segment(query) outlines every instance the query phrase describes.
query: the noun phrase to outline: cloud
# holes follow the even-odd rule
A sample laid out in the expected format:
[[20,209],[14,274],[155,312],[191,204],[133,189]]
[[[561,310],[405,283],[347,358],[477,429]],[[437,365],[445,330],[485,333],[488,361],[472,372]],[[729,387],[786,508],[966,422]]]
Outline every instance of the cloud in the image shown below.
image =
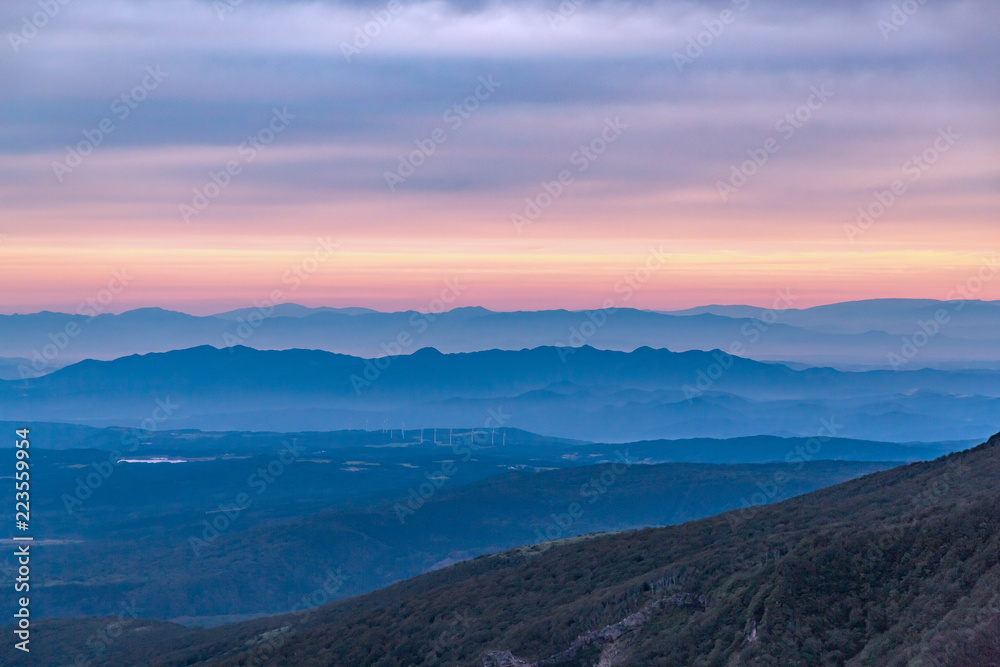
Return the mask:
[[[574,184],[530,234],[605,237],[702,236],[742,245],[788,238],[798,228],[811,243],[843,244],[841,225],[898,175],[904,162],[929,144],[939,127],[953,127],[964,137],[864,241],[906,244],[907,228],[924,234],[930,225],[948,225],[958,252],[996,221],[1000,121],[997,116],[1000,6],[991,0],[928,2],[902,21],[888,0],[805,3],[788,0],[685,2],[399,2],[291,2],[244,0],[219,14],[218,2],[183,0],[68,0],[14,51],[10,42],[40,10],[36,0],[0,4],[0,87],[0,213],[12,238],[38,232],[37,248],[60,233],[89,234],[95,244],[122,231],[175,234],[185,244],[208,228],[220,235],[271,229],[310,230],[332,219],[350,233],[395,233],[416,218],[429,236],[480,234],[484,228],[511,235],[509,216],[571,163],[573,153],[596,137],[607,118],[620,117],[630,127]],[[287,108],[297,117],[241,173],[188,232],[176,210],[266,124],[275,108]],[[720,199],[716,185],[777,133],[780,120],[805,104],[816,85],[836,92],[727,203]],[[448,137],[394,193],[387,188],[385,175],[439,128]],[[108,118],[115,128],[60,182],[52,169]],[[454,128],[445,115],[471,97],[483,76],[493,76],[503,84]],[[169,75],[121,118],[114,105],[141,85],[149,67],[160,68]],[[880,20],[899,28],[886,34]]]

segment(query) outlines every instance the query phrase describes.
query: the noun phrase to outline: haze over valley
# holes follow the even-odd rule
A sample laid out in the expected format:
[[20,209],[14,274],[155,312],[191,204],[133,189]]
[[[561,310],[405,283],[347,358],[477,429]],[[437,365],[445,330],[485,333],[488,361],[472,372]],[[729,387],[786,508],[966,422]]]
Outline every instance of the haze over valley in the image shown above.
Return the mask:
[[1000,4],[995,0],[600,0],[3,0],[0,8],[0,572],[0,667],[1000,667],[1000,92]]

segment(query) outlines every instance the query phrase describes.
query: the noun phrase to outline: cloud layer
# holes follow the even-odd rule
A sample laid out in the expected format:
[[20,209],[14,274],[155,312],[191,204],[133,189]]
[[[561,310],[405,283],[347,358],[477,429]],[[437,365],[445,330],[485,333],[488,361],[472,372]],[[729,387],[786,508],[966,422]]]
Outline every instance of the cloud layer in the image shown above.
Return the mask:
[[[0,275],[6,312],[63,305],[99,287],[104,275],[137,251],[148,274],[122,297],[121,306],[164,301],[243,305],[262,289],[256,277],[280,271],[291,255],[308,253],[317,236],[339,238],[353,272],[318,274],[311,300],[411,306],[425,299],[428,287],[459,272],[482,285],[480,304],[522,307],[599,305],[603,292],[653,244],[668,244],[676,253],[675,266],[652,280],[642,297],[650,308],[690,305],[704,299],[765,301],[773,289],[797,287],[813,301],[896,295],[936,297],[965,276],[1000,239],[996,223],[998,196],[1000,8],[993,2],[844,2],[805,7],[791,1],[550,3],[133,1],[6,2],[0,9],[6,44],[0,45],[0,235]],[[191,266],[211,277],[218,266],[240,267],[212,293],[189,286]],[[368,260],[397,269],[374,277]],[[44,276],[22,274],[33,265],[47,267]],[[622,128],[611,141],[607,124]],[[991,284],[983,298],[1000,296]]]

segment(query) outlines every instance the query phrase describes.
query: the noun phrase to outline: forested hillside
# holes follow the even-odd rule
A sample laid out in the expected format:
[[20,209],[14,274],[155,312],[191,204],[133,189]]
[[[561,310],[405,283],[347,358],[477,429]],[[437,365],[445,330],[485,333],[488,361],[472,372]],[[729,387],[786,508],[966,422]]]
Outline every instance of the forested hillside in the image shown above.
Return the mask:
[[[110,643],[104,657],[121,664],[186,665],[371,665],[381,667],[423,665],[719,665],[876,665],[880,667],[996,665],[1000,659],[997,637],[1000,530],[999,512],[1000,435],[972,450],[888,470],[747,513],[729,513],[676,526],[572,539],[483,557],[411,579],[377,592],[311,610],[208,630],[187,630],[171,625],[135,622]],[[38,639],[57,659],[70,659],[104,621],[90,620],[39,624]]]

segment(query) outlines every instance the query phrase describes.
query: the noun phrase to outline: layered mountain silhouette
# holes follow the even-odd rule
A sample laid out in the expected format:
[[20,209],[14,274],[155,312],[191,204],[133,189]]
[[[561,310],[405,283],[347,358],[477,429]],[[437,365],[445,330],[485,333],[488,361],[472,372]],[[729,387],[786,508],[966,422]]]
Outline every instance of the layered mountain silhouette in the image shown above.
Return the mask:
[[368,359],[314,350],[262,351],[240,346],[222,349],[204,346],[171,352],[132,356],[110,361],[84,361],[33,380],[0,382],[0,418],[159,428],[290,431],[365,428],[419,428],[447,424],[517,427],[551,436],[610,442],[663,438],[730,437],[759,434],[840,437],[893,441],[965,439],[995,428],[1000,400],[1000,373],[985,371],[888,371],[842,372],[827,368],[792,369],[784,365],[758,362],[717,351],[674,352],[644,347],[629,353],[583,348],[546,348],[449,354],[426,348],[409,355]]
[[318,349],[365,357],[407,354],[428,346],[446,352],[588,345],[603,349],[630,351],[642,346],[663,347],[674,350],[719,349],[755,359],[852,368],[999,367],[1000,359],[1000,306],[997,302],[888,299],[844,303],[799,310],[787,307],[795,301],[787,297],[772,308],[741,306],[711,306],[667,313],[621,308],[615,310],[496,312],[474,306],[445,311],[382,313],[362,308],[310,308],[296,304],[262,305],[209,316],[196,316],[154,308],[142,308],[117,315],[88,312],[82,315],[47,312],[0,316],[0,358],[0,378],[15,378],[49,372],[67,364],[89,358],[106,360],[137,353],[160,352],[203,345],[218,347],[240,345],[264,349]]

